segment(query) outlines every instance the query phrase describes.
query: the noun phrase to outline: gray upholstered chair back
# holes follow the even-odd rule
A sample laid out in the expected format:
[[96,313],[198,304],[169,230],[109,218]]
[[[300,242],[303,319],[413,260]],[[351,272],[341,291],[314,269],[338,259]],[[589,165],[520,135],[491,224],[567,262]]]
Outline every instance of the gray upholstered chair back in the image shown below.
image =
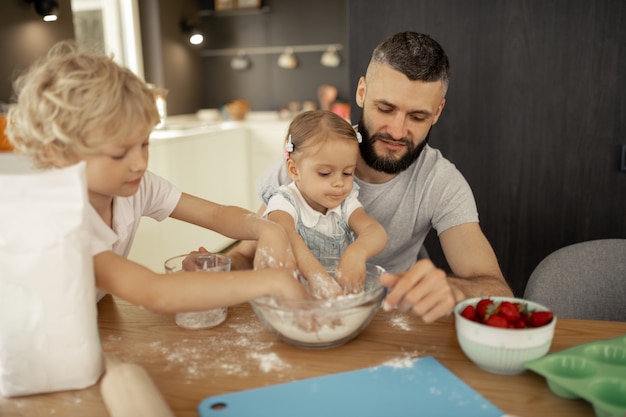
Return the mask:
[[579,243],[564,247],[547,256],[535,269],[530,277],[525,290],[524,298],[540,303],[553,310],[558,317],[584,319],[619,321],[626,321],[626,239],[603,239]]

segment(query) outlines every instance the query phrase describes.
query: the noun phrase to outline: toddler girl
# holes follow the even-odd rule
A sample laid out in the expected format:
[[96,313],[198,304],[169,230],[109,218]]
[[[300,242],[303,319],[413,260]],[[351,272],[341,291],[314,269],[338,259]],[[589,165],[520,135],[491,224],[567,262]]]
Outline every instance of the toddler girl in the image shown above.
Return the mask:
[[[325,298],[338,295],[344,292],[355,292],[360,290],[365,278],[366,260],[383,251],[387,241],[386,233],[382,226],[366,213],[358,200],[358,187],[353,181],[359,149],[360,136],[347,121],[330,111],[316,110],[301,113],[293,119],[289,127],[285,148],[287,170],[293,182],[279,188],[269,187],[263,191],[263,200],[267,207],[264,216],[282,225],[286,230],[295,253],[300,273],[307,279],[312,292],[316,297]],[[319,260],[322,256],[340,258],[336,273],[336,283],[327,273]]]

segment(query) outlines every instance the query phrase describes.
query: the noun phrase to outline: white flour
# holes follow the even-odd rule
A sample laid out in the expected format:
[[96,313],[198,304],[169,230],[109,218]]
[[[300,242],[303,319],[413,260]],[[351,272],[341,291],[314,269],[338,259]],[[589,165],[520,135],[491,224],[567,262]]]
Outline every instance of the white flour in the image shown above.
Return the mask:
[[375,310],[372,293],[362,292],[358,294],[343,295],[329,300],[320,300],[309,308],[300,305],[292,306],[286,301],[271,298],[262,302],[262,317],[276,332],[295,344],[300,343],[309,345],[314,344],[331,344],[336,341],[340,341],[357,331]]
[[175,321],[179,327],[189,329],[203,329],[215,327],[225,321],[227,317],[227,308],[218,308],[204,311],[183,313],[177,313],[175,316]]
[[413,359],[409,358],[411,357],[405,356],[407,357],[399,358],[395,358],[390,360],[383,363],[383,366],[387,366],[391,367],[395,369],[408,368],[412,368],[414,365]]
[[232,330],[225,334],[218,335],[208,331],[193,332],[189,338],[185,338],[166,344],[158,340],[145,344],[143,349],[133,350],[131,354],[124,348],[125,342],[122,337],[111,335],[102,340],[103,350],[115,354],[121,361],[143,364],[149,363],[160,366],[165,363],[164,370],[184,370],[186,379],[184,383],[191,384],[194,380],[205,379],[209,376],[226,375],[244,377],[259,370],[266,372],[279,372],[289,369],[292,365],[282,360],[276,353],[271,351],[276,341],[276,337],[267,332],[259,321],[248,318],[233,317],[223,324]]
[[408,323],[408,318],[406,314],[404,314],[397,312],[393,312],[389,320],[389,323],[395,328],[407,331],[408,331],[412,330]]
[[253,352],[248,355],[248,357],[258,360],[259,362],[260,369],[266,373],[271,371],[278,370],[286,369],[292,366],[285,362],[276,355],[276,353],[270,353],[264,354]]
[[340,340],[348,336],[358,329],[369,316],[372,307],[354,308],[344,314],[323,314],[317,317],[313,314],[305,318],[299,318],[297,314],[290,312],[277,311],[265,316],[277,332],[289,339],[303,343],[326,343]]
[[390,359],[384,362],[377,367],[372,368],[372,370],[376,370],[381,366],[391,367],[395,369],[412,368],[415,364],[415,360],[423,356],[423,352],[414,351],[412,352],[405,352],[402,356]]

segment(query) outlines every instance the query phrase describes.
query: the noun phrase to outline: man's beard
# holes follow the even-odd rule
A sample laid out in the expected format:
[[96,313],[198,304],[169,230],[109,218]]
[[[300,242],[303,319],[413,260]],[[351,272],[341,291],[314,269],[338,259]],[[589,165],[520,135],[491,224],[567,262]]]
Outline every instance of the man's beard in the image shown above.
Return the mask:
[[[389,174],[397,174],[405,170],[417,160],[428,141],[430,133],[430,128],[425,138],[421,143],[415,146],[412,141],[406,138],[401,138],[395,141],[390,135],[383,133],[370,135],[363,122],[362,115],[358,125],[358,130],[362,136],[362,140],[360,144],[360,154],[368,166],[376,170]],[[404,144],[406,147],[407,151],[399,160],[391,157],[378,156],[374,149],[374,144],[378,139],[382,139]]]

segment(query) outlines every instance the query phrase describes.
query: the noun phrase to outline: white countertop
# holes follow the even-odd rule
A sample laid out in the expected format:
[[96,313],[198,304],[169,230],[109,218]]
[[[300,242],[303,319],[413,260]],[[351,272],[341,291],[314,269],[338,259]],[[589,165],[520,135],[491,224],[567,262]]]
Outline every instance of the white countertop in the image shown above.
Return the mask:
[[200,118],[195,114],[189,114],[168,116],[164,128],[153,130],[149,137],[154,140],[170,139],[202,133],[215,132],[234,129],[240,127],[247,127],[253,124],[278,123],[284,124],[289,122],[289,120],[281,119],[278,112],[249,112],[244,120],[240,121],[224,120],[220,118],[213,120],[208,120]]

